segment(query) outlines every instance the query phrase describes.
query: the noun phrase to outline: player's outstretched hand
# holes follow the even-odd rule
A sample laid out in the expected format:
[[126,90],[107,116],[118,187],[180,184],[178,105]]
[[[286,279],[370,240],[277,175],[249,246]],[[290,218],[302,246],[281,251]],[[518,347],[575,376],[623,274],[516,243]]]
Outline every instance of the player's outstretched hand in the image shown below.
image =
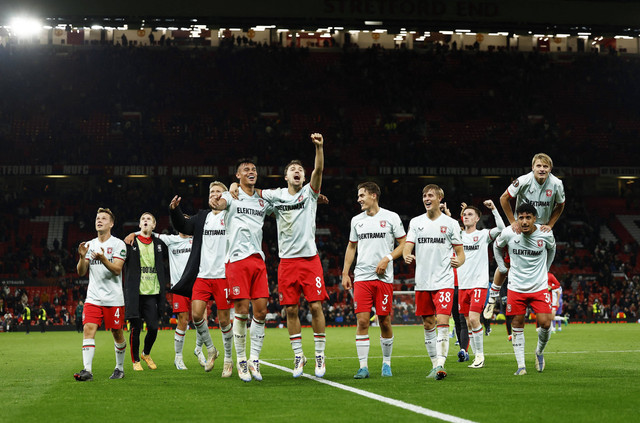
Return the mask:
[[128,245],[133,246],[135,241],[136,234],[135,233],[131,233],[125,237],[123,241]]
[[445,213],[446,215],[450,217],[451,216],[451,212],[450,211],[447,207],[447,206],[446,202],[440,204],[440,208],[441,212]]
[[88,250],[88,243],[86,242],[81,242],[78,247],[78,251],[79,255],[83,258],[85,257]]
[[170,209],[173,210],[180,204],[181,199],[182,198],[176,195],[171,201],[170,204]]
[[516,221],[511,224],[511,227],[514,232],[514,233],[519,234],[521,233],[521,229],[519,223]]
[[491,199],[484,201],[483,204],[489,209],[493,211],[496,208],[495,205]]
[[329,204],[329,198],[322,194],[319,194],[317,203],[320,204]]
[[466,209],[467,205],[464,201],[463,203],[462,201],[461,206],[460,216],[463,217],[464,210]]
[[343,274],[342,277],[342,284],[343,288],[347,290],[351,290],[353,286],[350,276],[347,274]]
[[409,254],[405,256],[404,255],[404,260],[406,264],[410,264],[414,262],[415,260],[415,255],[413,254]]
[[322,134],[318,133],[314,133],[310,135],[312,141],[315,146],[319,147],[323,146],[323,138]]

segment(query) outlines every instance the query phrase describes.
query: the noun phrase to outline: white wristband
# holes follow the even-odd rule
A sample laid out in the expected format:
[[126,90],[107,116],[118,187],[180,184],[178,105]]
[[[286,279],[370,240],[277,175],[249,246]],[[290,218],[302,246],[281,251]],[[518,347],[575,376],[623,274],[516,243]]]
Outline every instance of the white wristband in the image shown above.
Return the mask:
[[387,254],[389,255],[386,255],[386,259],[387,257],[390,262],[394,261],[393,260],[393,256],[391,254]]

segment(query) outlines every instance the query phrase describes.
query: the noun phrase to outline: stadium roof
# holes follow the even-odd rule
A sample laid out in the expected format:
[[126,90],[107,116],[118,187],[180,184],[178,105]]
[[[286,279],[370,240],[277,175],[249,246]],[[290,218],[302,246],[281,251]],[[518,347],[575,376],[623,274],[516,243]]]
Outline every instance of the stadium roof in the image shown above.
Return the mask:
[[40,19],[44,25],[70,25],[76,27],[85,27],[96,25],[116,27],[126,25],[133,28],[140,26],[150,27],[204,25],[213,28],[239,27],[244,28],[261,25],[275,25],[280,28],[300,29],[318,27],[342,27],[346,29],[361,29],[371,25],[387,28],[391,32],[400,27],[419,30],[453,29],[463,26],[476,32],[507,31],[518,33],[540,30],[545,33],[574,33],[587,31],[601,35],[640,35],[640,3],[636,1],[550,0],[311,0],[244,0],[240,2],[213,0],[114,0],[98,2],[88,2],[84,0],[0,0],[0,25],[7,25],[14,16],[28,16]]

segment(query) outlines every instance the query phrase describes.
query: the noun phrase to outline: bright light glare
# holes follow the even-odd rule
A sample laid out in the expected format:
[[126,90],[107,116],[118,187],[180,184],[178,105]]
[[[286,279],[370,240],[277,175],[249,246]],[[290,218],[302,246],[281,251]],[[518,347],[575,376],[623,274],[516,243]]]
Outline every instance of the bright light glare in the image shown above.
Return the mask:
[[13,34],[19,37],[30,37],[36,35],[40,32],[42,28],[42,24],[37,20],[33,18],[23,17],[16,17],[10,20],[10,24]]

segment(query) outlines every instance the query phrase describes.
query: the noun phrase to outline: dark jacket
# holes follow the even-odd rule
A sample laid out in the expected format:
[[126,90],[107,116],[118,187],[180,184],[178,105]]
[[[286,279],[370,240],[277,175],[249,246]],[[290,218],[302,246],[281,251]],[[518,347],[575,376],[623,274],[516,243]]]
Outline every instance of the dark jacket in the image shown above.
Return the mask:
[[[127,244],[127,255],[124,267],[124,285],[125,307],[125,319],[140,318],[139,302],[139,298],[141,271],[140,254],[137,239],[132,246]],[[168,280],[164,264],[164,256],[166,256],[166,245],[155,236],[153,236],[152,241],[154,248],[155,265],[161,292],[157,295],[159,308],[164,304],[165,298],[165,286]],[[158,311],[160,316],[162,315],[160,308]]]
[[170,208],[171,221],[174,228],[185,235],[193,235],[193,241],[190,255],[180,280],[170,289],[170,292],[190,298],[192,294],[192,288],[199,271],[202,246],[205,221],[208,215],[212,211],[209,209],[202,209],[195,215],[188,219],[185,218],[179,206],[172,210]]

